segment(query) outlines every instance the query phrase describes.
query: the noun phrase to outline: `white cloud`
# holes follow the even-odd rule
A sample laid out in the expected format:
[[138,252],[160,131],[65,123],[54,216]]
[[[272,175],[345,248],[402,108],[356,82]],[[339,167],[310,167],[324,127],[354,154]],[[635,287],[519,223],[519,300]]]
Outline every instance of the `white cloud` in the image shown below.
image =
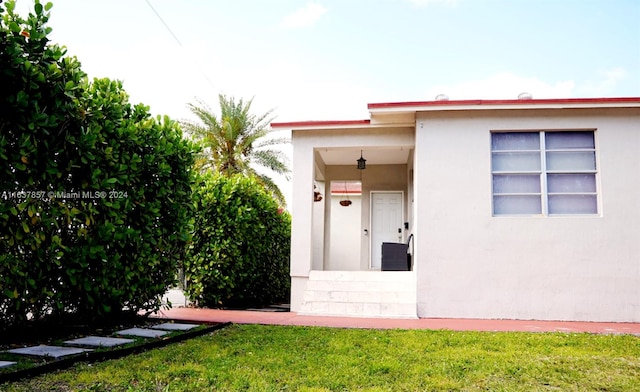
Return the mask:
[[605,85],[613,87],[616,84],[627,76],[627,72],[622,68],[618,67],[604,72],[606,79],[604,83]]
[[281,27],[286,28],[290,28],[292,29],[309,27],[315,24],[328,10],[328,9],[318,3],[313,2],[309,2],[306,6],[295,11],[295,12],[284,17],[281,23]]
[[425,7],[431,5],[440,5],[453,6],[457,5],[458,0],[405,0],[412,4],[418,7]]
[[264,64],[259,72],[247,72],[241,69],[235,70],[227,70],[225,74],[229,83],[220,87],[233,91],[235,95],[249,98],[255,96],[255,108],[257,113],[263,113],[270,109],[274,109],[274,113],[277,117],[276,121],[331,120],[337,120],[359,118],[368,118],[366,105],[370,98],[370,87],[355,82],[343,79],[336,79],[332,74],[325,74],[317,69],[311,69],[298,63],[293,59],[278,59]]
[[583,85],[579,89],[581,96],[602,97],[611,95],[621,81],[627,78],[628,74],[626,70],[620,67],[616,67],[611,69],[599,72],[596,79],[588,81]]
[[451,100],[462,99],[516,99],[521,92],[528,92],[535,98],[568,98],[572,96],[576,84],[572,80],[561,81],[550,83],[534,78],[523,77],[507,72],[494,75],[484,79],[472,81],[468,81],[452,85],[445,85],[435,86],[427,90],[427,99],[433,99],[439,94],[446,94]]

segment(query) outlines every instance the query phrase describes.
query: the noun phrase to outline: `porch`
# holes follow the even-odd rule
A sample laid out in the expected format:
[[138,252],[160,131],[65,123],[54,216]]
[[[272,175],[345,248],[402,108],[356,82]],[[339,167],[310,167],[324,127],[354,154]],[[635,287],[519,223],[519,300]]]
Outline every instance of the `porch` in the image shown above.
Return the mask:
[[[363,152],[358,148],[328,148],[315,150],[314,192],[312,212],[312,242],[311,267],[308,276],[292,277],[298,289],[292,296],[292,307],[302,315],[394,318],[417,319],[415,270],[388,271],[383,265],[382,244],[386,242],[405,244],[410,234],[413,218],[413,205],[412,150],[410,146],[401,146],[393,148],[364,149],[367,162],[366,169],[359,169],[353,164]],[[414,246],[403,247],[405,261],[407,251],[414,255]]]
[[[291,311],[309,315],[400,318],[417,318],[415,271],[385,271],[381,264],[383,242],[405,243],[413,231],[414,214],[413,201],[415,122],[412,118],[395,119],[391,126],[386,122],[366,121],[285,124],[292,127],[294,172],[293,177],[293,202],[291,269]],[[412,255],[417,255],[417,246],[410,249]]]

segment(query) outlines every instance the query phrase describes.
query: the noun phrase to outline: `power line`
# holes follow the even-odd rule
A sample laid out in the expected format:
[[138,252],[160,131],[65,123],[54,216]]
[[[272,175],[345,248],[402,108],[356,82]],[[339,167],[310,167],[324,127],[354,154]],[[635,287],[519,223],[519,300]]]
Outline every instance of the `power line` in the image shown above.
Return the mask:
[[152,5],[149,0],[145,0],[146,2],[159,19],[174,38],[179,45],[183,48],[185,47],[183,45],[176,35],[165,21]]
[[[158,18],[173,37],[182,49],[186,51],[186,49],[175,33],[174,33],[170,27],[152,5],[149,0],[145,0],[146,2]],[[203,76],[215,91],[216,88],[212,82],[201,68],[200,71]]]

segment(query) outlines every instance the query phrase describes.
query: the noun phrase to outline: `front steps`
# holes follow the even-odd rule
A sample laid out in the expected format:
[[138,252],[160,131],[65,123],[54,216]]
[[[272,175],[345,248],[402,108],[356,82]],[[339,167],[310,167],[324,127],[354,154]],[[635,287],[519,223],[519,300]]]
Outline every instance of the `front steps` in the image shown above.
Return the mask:
[[417,318],[415,273],[410,271],[312,271],[310,273],[299,314],[306,315],[395,318]]

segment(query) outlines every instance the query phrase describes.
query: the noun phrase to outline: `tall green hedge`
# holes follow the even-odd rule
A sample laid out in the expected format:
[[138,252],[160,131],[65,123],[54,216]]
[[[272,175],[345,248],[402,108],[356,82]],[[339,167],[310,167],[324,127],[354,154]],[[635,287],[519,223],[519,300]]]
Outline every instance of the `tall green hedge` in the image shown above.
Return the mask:
[[33,12],[26,20],[13,13],[15,2],[10,1],[0,7],[0,325],[23,324],[30,316],[34,319],[72,314],[84,318],[104,318],[125,310],[156,309],[160,307],[159,297],[173,281],[191,233],[194,145],[184,140],[176,123],[167,118],[151,118],[147,106],[130,104],[120,82],[102,79],[89,82],[76,58],[65,57],[65,48],[47,42],[50,29],[46,25],[51,4],[43,5],[36,1]]
[[251,177],[236,175],[229,177],[209,173],[204,175],[194,191],[194,200],[196,207],[193,241],[185,262],[185,273],[187,280],[186,294],[201,306],[214,307],[252,307],[288,301],[290,288],[289,262],[291,221],[289,213],[280,209],[276,201]]

